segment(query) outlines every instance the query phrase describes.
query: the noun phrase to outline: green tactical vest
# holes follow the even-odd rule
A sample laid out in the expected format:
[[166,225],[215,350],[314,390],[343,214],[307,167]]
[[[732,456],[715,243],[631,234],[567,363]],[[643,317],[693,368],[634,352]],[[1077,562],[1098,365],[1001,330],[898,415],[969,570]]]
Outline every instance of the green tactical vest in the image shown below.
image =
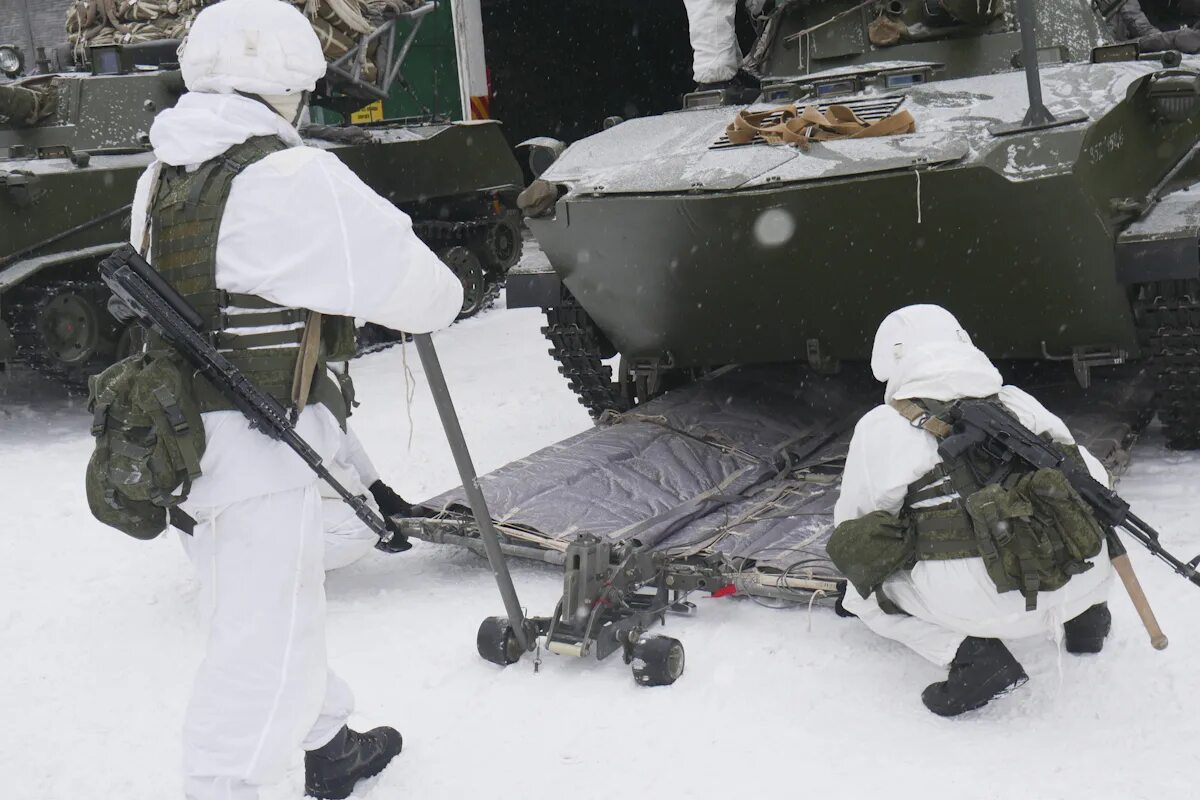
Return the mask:
[[[886,613],[903,613],[881,589],[885,580],[896,572],[912,568],[918,561],[981,558],[998,592],[1021,591],[1028,611],[1036,608],[1038,592],[1059,589],[1074,575],[1092,568],[1089,560],[1099,554],[1106,534],[1091,510],[1059,469],[1034,470],[1023,464],[999,464],[981,448],[973,448],[954,460],[944,461],[910,485],[899,516],[880,510],[839,524],[825,547],[829,557],[864,599],[874,593]],[[948,409],[948,404],[922,400],[914,402],[925,421],[921,427],[940,437],[931,427],[950,429],[939,417]],[[1062,447],[1068,458],[1082,462],[1078,447]]]
[[[977,446],[956,459],[943,462],[909,486],[903,506],[914,536],[915,560],[942,560],[981,557],[998,592],[1019,591],[1025,597],[1027,610],[1036,609],[1038,592],[1060,589],[1073,576],[1093,567],[1089,560],[1099,554],[1106,534],[1092,512],[1061,471],[1052,469],[1034,470],[1021,463],[1000,464]],[[916,401],[936,417],[948,406],[932,401]],[[1058,445],[1068,458],[1082,465],[1082,458],[1077,447]]]
[[[308,310],[282,307],[253,294],[232,293],[216,288],[216,254],[219,229],[234,179],[246,168],[269,155],[288,148],[279,137],[265,136],[248,139],[189,173],[185,168],[162,165],[150,213],[154,265],[167,281],[191,303],[206,321],[212,344],[253,381],[287,407],[292,405],[292,388]],[[353,400],[348,374],[334,382],[326,368],[328,361],[347,361],[354,356],[354,319],[328,316],[321,322],[321,347],[308,404],[319,402],[327,406],[343,426]],[[206,380],[197,376],[192,388],[199,411],[235,410],[235,406]],[[149,336],[149,350],[166,348],[160,338]],[[260,328],[287,325],[287,330],[264,331]]]

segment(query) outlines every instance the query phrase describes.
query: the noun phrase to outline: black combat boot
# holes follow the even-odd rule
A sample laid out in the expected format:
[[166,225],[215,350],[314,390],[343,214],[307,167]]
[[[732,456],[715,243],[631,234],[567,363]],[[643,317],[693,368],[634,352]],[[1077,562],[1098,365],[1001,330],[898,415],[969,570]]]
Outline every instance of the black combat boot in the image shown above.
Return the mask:
[[1105,602],[1093,606],[1064,624],[1065,640],[1065,647],[1068,652],[1075,654],[1099,653],[1103,647],[1104,641],[1111,629],[1111,614]]
[[737,90],[738,94],[756,95],[761,89],[761,82],[759,78],[746,70],[739,68],[733,77],[724,81],[705,83],[697,83],[694,91],[699,92],[721,90]]
[[391,727],[379,727],[365,733],[359,733],[344,726],[329,743],[316,750],[308,751],[305,756],[305,785],[306,795],[324,800],[341,800],[351,795],[357,781],[377,775],[402,750],[402,736]]
[[1029,679],[1024,670],[1000,640],[987,638],[967,637],[960,646],[950,666],[947,680],[929,685],[922,694],[922,700],[928,709],[939,716],[954,716],[982,707],[992,700],[1024,684]]

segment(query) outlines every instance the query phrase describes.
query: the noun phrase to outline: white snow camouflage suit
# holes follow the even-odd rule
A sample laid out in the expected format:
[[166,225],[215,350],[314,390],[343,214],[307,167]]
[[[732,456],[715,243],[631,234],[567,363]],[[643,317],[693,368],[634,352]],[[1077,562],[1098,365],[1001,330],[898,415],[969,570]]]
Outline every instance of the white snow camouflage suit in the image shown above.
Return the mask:
[[[735,17],[738,0],[684,0],[689,23],[689,35],[693,53],[693,78],[696,83],[715,83],[729,80],[735,75],[742,60],[742,56],[735,29]],[[742,0],[752,13],[759,13],[766,0]]]
[[[349,523],[349,512],[323,503],[317,479],[305,464],[285,446],[253,431],[240,411],[220,411],[204,414],[207,447],[186,509],[199,522],[188,548],[201,582],[201,602],[211,621],[206,655],[195,681],[184,730],[185,791],[193,800],[254,800],[259,785],[279,781],[299,748],[318,749],[342,727],[354,705],[349,688],[327,667],[324,628],[325,513],[331,527]],[[224,291],[256,294],[276,304],[365,319],[390,328],[422,333],[449,325],[462,307],[462,284],[413,233],[409,218],[366,186],[332,154],[302,145],[295,129],[266,105],[240,95],[191,92],[157,118],[150,133],[157,160],[170,165],[197,165],[254,136],[275,135],[294,147],[265,157],[234,179],[218,238],[215,282]],[[324,405],[309,405],[298,418],[298,432],[345,478],[353,461],[349,439]],[[134,204],[131,241],[139,245],[156,166],[152,166],[139,182]],[[350,550],[361,552],[361,539]]]
[[[873,594],[864,601],[855,590],[848,591],[843,604],[875,632],[902,643],[937,665],[949,665],[964,637],[1017,638],[1044,635],[1059,642],[1063,623],[1107,598],[1114,573],[1105,548],[1093,561],[1093,568],[1074,577],[1058,591],[1039,593],[1036,611],[1027,611],[1021,592],[998,593],[981,558],[920,561],[909,571],[901,571],[884,581],[884,592],[909,616],[885,614]],[[876,378],[886,382],[885,400],[919,398],[944,401],[997,395],[1025,426],[1039,434],[1046,432],[1058,443],[1075,444],[1065,424],[1032,397],[1016,387],[1003,385],[999,372],[971,341],[952,314],[937,306],[916,305],[889,314],[877,331],[871,364]],[[849,448],[840,496],[834,510],[835,525],[879,510],[899,514],[909,486],[940,463],[935,436],[912,424],[888,404],[869,411],[857,424]],[[1109,486],[1109,477],[1101,464],[1083,447],[1079,450],[1094,478]]]

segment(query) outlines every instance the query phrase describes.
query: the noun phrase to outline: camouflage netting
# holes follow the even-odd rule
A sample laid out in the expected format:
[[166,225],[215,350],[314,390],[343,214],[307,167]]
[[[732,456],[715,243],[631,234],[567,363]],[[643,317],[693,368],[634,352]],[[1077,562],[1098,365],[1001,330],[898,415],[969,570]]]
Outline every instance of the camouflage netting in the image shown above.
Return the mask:
[[[167,39],[182,39],[199,10],[220,0],[75,0],[67,12],[67,36],[77,54],[90,47],[117,44],[130,44]],[[389,17],[422,5],[425,0],[287,0],[307,14],[321,43],[327,60],[333,61],[347,53],[361,35],[369,33]],[[369,63],[364,70],[364,79],[374,80],[375,65]]]

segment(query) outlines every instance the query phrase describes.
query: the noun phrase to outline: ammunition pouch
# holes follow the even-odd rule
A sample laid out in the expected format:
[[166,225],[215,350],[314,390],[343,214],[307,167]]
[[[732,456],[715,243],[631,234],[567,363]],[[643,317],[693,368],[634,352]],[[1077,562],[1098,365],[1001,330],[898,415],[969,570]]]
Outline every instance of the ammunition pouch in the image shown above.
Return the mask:
[[95,448],[86,469],[86,492],[90,510],[99,521],[138,539],[155,539],[166,527],[172,510],[186,499],[193,481],[201,476],[200,463],[206,443],[201,414],[191,387],[190,370],[183,368],[178,358],[172,354],[136,355],[121,361],[90,379],[88,409],[92,413]]
[[899,570],[911,568],[915,562],[915,540],[913,528],[908,521],[885,511],[876,511],[859,518],[845,521],[837,526],[827,545],[827,552],[831,560],[864,599],[876,592],[885,580]]
[[[942,560],[981,557],[998,592],[1019,591],[1025,598],[1027,611],[1036,609],[1038,592],[1058,590],[1074,576],[1091,568],[1089,560],[1100,554],[1106,534],[1093,512],[1059,469],[1012,469],[1001,475],[993,474],[1003,466],[995,464],[979,446],[950,461],[944,462],[910,486],[905,504],[915,534],[916,560]],[[1063,448],[1067,458],[1084,467],[1077,447]],[[905,409],[913,415],[920,409]]]
[[1027,611],[1037,608],[1037,592],[1058,590],[1074,576],[1093,567],[1089,560],[1100,553],[1106,532],[1060,470],[1043,469],[1016,476],[1003,484],[988,484],[966,497],[962,504],[912,512],[916,536],[916,554],[918,561],[981,557],[998,592],[1019,591],[1025,598]]

